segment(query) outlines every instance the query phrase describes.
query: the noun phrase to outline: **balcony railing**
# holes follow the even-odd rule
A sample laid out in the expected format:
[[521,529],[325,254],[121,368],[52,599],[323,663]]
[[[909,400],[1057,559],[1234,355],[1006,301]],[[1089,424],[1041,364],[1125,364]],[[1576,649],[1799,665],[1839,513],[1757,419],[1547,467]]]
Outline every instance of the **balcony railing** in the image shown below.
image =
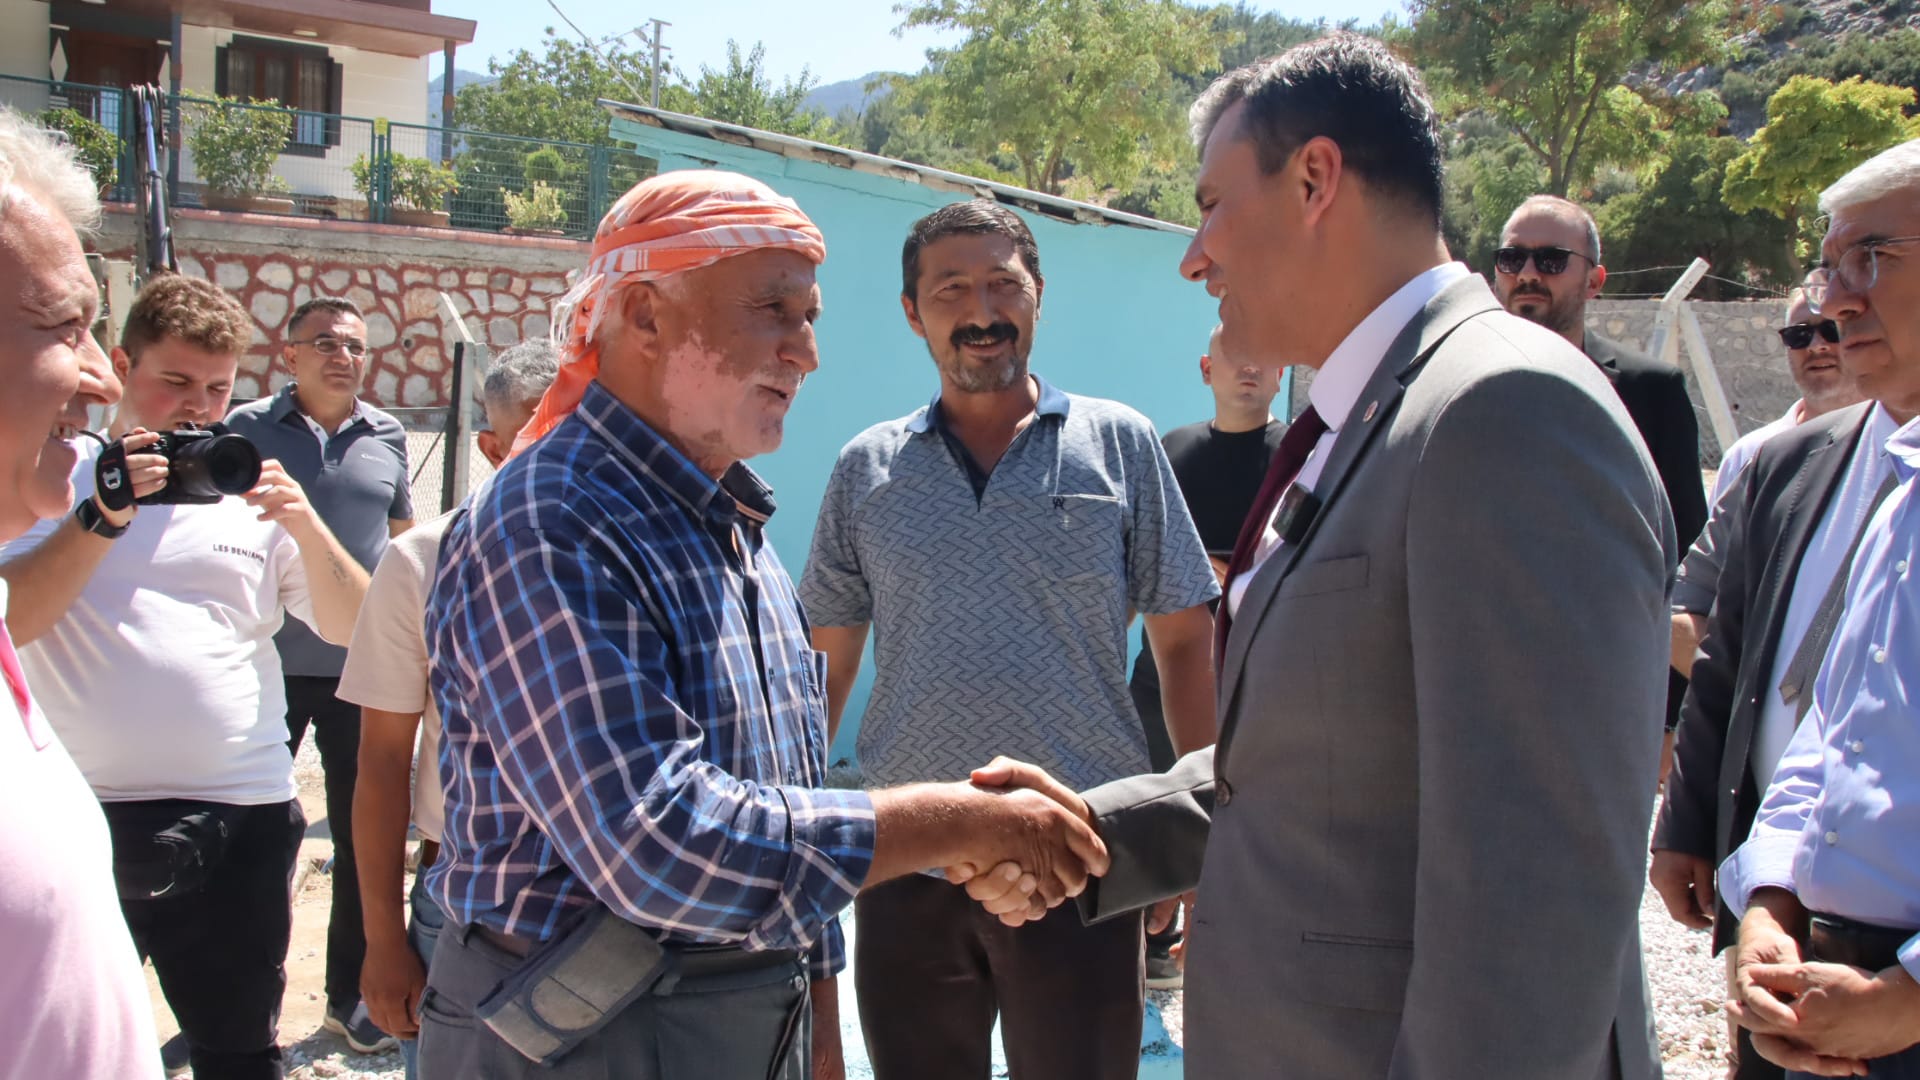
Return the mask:
[[[526,231],[579,238],[589,236],[612,203],[634,183],[656,171],[656,162],[620,148],[400,123],[292,109],[291,137],[272,170],[285,189],[258,193],[281,202],[253,200],[247,208],[261,212],[376,222],[420,224],[493,232],[512,230],[507,198],[532,195],[537,182],[553,189],[566,220]],[[130,202],[133,189],[133,95],[123,88],[0,75],[0,101],[32,116],[66,108],[99,125],[118,142],[110,181],[103,178],[102,198]],[[160,148],[173,205],[182,207],[227,206],[204,182],[193,160],[190,136],[203,111],[195,105],[211,99],[186,94],[166,97],[166,116],[155,119],[167,137]],[[456,188],[427,206],[411,206],[397,180],[421,162],[451,170]],[[257,107],[230,102],[229,107],[245,110]]]

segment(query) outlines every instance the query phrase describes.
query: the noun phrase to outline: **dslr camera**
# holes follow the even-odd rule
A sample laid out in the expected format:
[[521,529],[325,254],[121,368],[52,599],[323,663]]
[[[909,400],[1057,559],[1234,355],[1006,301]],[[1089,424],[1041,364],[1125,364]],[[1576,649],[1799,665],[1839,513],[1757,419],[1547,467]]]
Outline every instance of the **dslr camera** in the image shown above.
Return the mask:
[[161,433],[158,441],[136,453],[160,455],[168,460],[168,480],[159,490],[136,500],[133,495],[124,438],[110,444],[96,463],[96,485],[99,498],[108,509],[119,510],[132,505],[213,504],[228,495],[244,494],[258,484],[262,463],[261,454],[247,438],[230,432],[217,422],[204,429],[190,428]]

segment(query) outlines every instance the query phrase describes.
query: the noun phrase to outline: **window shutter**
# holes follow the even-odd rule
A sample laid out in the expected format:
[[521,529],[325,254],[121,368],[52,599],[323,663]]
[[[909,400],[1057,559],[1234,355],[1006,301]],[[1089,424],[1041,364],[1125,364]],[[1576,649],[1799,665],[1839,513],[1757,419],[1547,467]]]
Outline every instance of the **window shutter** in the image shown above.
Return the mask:
[[343,110],[343,66],[338,62],[329,61],[328,92],[327,112],[331,114],[326,126],[326,146],[340,146],[342,139],[340,114]]
[[215,77],[214,93],[218,96],[224,96],[229,94],[229,46],[218,46],[216,50]]

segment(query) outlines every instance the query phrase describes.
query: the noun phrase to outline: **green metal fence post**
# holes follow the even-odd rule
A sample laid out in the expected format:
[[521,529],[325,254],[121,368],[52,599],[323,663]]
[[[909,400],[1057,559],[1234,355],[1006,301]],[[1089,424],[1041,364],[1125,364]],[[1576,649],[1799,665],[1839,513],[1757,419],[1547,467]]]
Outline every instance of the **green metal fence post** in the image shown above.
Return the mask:
[[383,223],[388,221],[391,196],[391,137],[387,121],[383,119],[375,119],[373,129],[373,146],[371,164],[370,216],[373,221]]
[[609,208],[609,175],[611,162],[609,148],[597,145],[591,149],[588,197],[589,221],[582,223],[590,236],[595,231]]

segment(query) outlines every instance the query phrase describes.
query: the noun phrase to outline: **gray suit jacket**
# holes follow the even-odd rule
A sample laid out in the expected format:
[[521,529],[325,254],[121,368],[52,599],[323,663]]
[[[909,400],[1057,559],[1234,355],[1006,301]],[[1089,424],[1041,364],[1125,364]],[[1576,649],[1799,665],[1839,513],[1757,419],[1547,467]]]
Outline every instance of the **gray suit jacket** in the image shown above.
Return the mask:
[[1595,366],[1558,336],[1505,313],[1476,277],[1447,288],[1398,337],[1342,427],[1317,487],[1323,506],[1301,542],[1284,549],[1257,571],[1231,628],[1219,688],[1220,742],[1161,775],[1119,781],[1086,793],[1116,865],[1081,901],[1095,920],[1199,886],[1186,987],[1188,1074],[1208,1080],[1643,1080],[1660,1074],[1642,970],[1637,918],[1662,725],[1669,626],[1666,599],[1678,547],[1659,479],[1622,405]]

